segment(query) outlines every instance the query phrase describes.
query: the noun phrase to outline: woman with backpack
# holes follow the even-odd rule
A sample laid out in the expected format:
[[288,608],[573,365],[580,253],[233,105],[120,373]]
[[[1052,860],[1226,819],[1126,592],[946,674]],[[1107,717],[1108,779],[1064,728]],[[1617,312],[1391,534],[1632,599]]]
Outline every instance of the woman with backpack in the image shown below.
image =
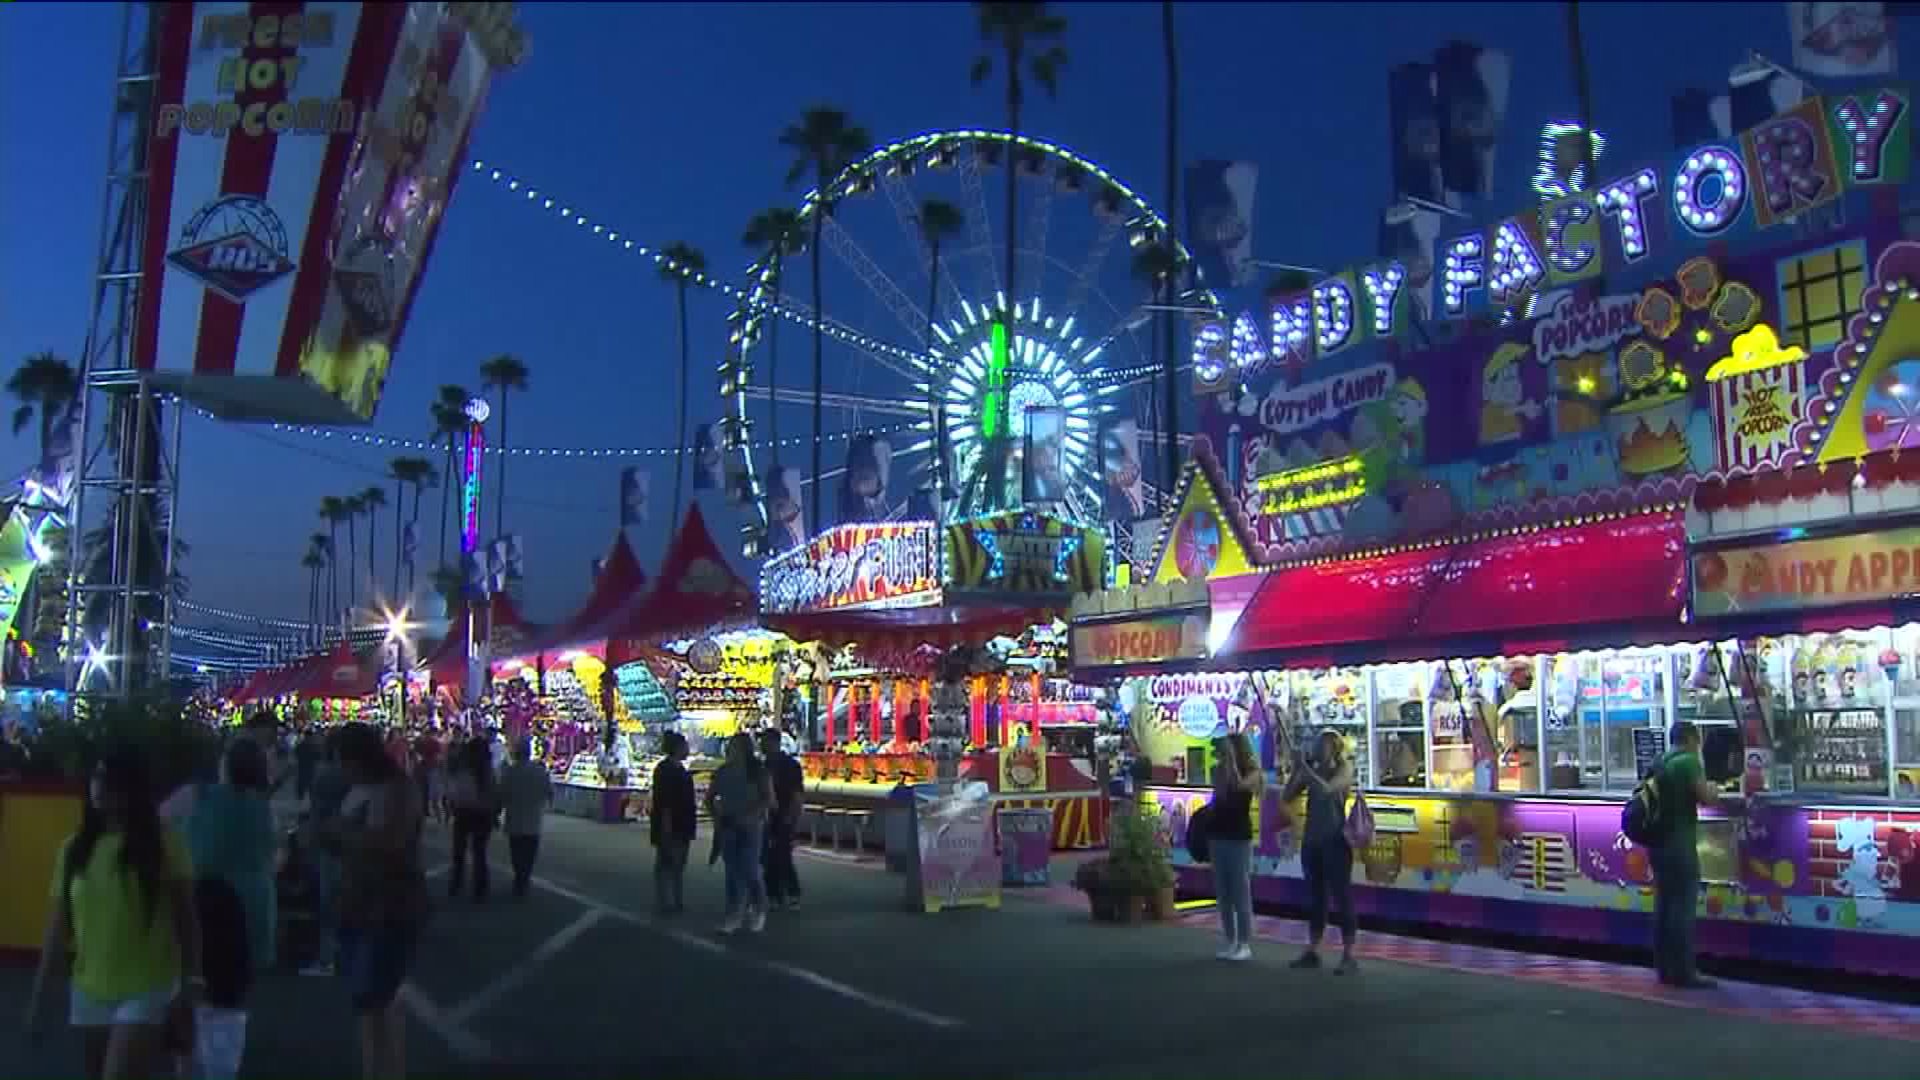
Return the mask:
[[1289,804],[1304,791],[1308,801],[1300,854],[1303,872],[1310,896],[1309,942],[1305,951],[1289,966],[1306,969],[1322,965],[1318,950],[1327,925],[1330,899],[1338,903],[1341,915],[1342,956],[1335,974],[1355,974],[1359,969],[1352,952],[1357,938],[1357,922],[1350,892],[1354,850],[1346,835],[1347,799],[1354,787],[1355,772],[1343,735],[1331,730],[1322,732],[1313,759],[1299,757],[1280,799]]
[[1246,734],[1237,731],[1215,741],[1216,765],[1213,778],[1213,797],[1206,825],[1209,855],[1214,871],[1216,901],[1225,942],[1217,958],[1239,962],[1252,959],[1251,859],[1254,833],[1252,814],[1253,795],[1262,787],[1263,775]]
[[744,926],[756,934],[765,928],[767,899],[761,864],[764,830],[774,800],[770,774],[754,752],[751,736],[738,732],[727,740],[725,762],[713,775],[705,799],[708,814],[715,823],[716,842],[725,870],[727,908],[720,932],[729,935]]

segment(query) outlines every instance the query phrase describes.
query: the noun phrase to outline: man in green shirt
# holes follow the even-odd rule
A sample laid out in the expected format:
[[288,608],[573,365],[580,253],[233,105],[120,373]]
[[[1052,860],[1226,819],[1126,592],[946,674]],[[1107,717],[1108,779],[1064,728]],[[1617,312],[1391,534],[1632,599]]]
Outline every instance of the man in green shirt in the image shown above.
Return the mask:
[[1683,988],[1706,988],[1714,984],[1698,974],[1695,964],[1694,933],[1701,872],[1697,846],[1698,806],[1717,806],[1719,791],[1705,777],[1701,753],[1702,737],[1697,725],[1684,721],[1673,723],[1669,735],[1670,750],[1657,767],[1661,812],[1666,819],[1663,837],[1650,853],[1655,883],[1655,953],[1660,982]]

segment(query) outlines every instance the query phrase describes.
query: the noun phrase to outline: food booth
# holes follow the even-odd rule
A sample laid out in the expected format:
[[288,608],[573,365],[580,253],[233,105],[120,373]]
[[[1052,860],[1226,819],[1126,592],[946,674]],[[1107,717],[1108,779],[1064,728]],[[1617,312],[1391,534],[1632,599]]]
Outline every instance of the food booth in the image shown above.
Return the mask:
[[924,751],[936,663],[950,646],[996,643],[1008,661],[1003,672],[970,677],[967,747],[959,763],[959,778],[987,783],[997,808],[1051,809],[1056,849],[1097,847],[1105,843],[1105,812],[1093,766],[1091,738],[1075,739],[1069,729],[1091,727],[1092,705],[1065,677],[1064,643],[1052,625],[1074,595],[1099,588],[1107,568],[1103,533],[1039,511],[1011,511],[947,525],[913,522],[840,525],[766,563],[761,580],[762,621],[804,646],[788,677],[817,703],[809,734],[816,748],[802,755],[811,804],[851,812],[874,825],[860,839],[878,842],[877,815],[900,785],[934,779],[934,760]]
[[[1608,295],[1567,276],[1530,318],[1445,323],[1414,347],[1389,264],[1334,276],[1247,319],[1282,338],[1230,369],[1228,329],[1202,327],[1195,344],[1201,403],[1193,456],[1148,576],[1207,586],[1206,631],[1107,636],[1140,648],[1076,672],[1117,686],[1157,778],[1145,791],[1181,840],[1189,815],[1206,801],[1212,737],[1246,730],[1276,783],[1324,730],[1346,737],[1378,823],[1374,842],[1356,858],[1354,898],[1363,915],[1611,945],[1644,946],[1651,938],[1652,888],[1646,853],[1620,834],[1620,808],[1678,719],[1701,724],[1721,808],[1702,811],[1699,947],[1707,954],[1853,972],[1908,974],[1920,967],[1920,629],[1912,602],[1920,569],[1920,425],[1911,424],[1920,371],[1920,256],[1858,171],[1830,186],[1864,211],[1837,228],[1771,230],[1769,177],[1705,210],[1651,171],[1638,234],[1610,225],[1556,255],[1584,265],[1611,260]],[[1299,906],[1304,898],[1295,834],[1302,808],[1261,801],[1253,889],[1259,901]],[[1496,278],[1464,238],[1436,302],[1447,315],[1470,312]],[[1757,237],[1739,257],[1698,237],[1700,223]],[[1204,895],[1211,879],[1174,845],[1182,890]],[[1489,257],[1520,258],[1513,222],[1492,229]],[[1800,129],[1842,103],[1826,98],[1773,121]],[[1075,619],[1074,646],[1100,632],[1111,611]],[[1726,171],[1734,157],[1693,155],[1680,168]],[[1661,270],[1617,271],[1663,243]],[[1508,262],[1505,288],[1541,267]]]

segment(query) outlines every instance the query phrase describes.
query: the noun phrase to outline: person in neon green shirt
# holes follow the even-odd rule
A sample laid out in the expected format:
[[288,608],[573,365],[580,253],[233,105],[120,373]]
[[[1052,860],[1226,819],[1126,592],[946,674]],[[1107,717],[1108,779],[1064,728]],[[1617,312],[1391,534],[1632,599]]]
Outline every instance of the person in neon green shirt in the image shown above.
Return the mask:
[[133,749],[107,754],[93,774],[80,828],[64,845],[50,888],[50,912],[27,1015],[30,1036],[41,1032],[43,988],[67,958],[71,941],[70,1022],[82,1031],[86,1074],[91,1079],[154,1075],[164,1060],[163,1025],[173,1007],[192,1007],[200,982],[200,947],[191,862],[184,838],[162,824],[145,759]]

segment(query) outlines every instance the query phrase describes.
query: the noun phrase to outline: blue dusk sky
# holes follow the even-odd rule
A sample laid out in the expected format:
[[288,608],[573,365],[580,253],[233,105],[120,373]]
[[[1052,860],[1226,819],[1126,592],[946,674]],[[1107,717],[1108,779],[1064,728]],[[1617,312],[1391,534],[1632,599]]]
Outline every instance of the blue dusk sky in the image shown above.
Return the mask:
[[[739,4],[525,3],[520,17],[533,42],[529,62],[495,81],[469,150],[645,244],[692,243],[720,276],[739,281],[750,257],[739,238],[752,213],[800,198],[783,183],[789,160],[775,138],[809,104],[843,107],[880,141],[941,129],[1005,126],[998,84],[969,85],[977,35],[972,5],[943,3]],[[1386,72],[1456,38],[1511,52],[1514,70],[1493,210],[1524,207],[1541,123],[1576,115],[1563,3],[1221,4],[1179,5],[1182,158],[1248,159],[1261,167],[1254,224],[1259,259],[1337,268],[1374,254],[1378,216],[1388,194]],[[508,438],[517,445],[572,448],[670,445],[675,421],[675,296],[651,267],[468,172],[459,182],[372,432],[424,438],[429,398],[440,383],[476,384],[478,364],[496,353],[514,352],[532,368],[530,391],[512,400]],[[0,363],[46,349],[77,358],[87,326],[119,4],[13,3],[0,10]],[[191,418],[186,422],[181,516],[195,603],[261,615],[303,618],[308,588],[298,562],[320,498],[380,483],[395,450]],[[1583,4],[1596,124],[1609,138],[1608,163],[1657,158],[1670,150],[1669,96],[1684,86],[1718,86],[1749,48],[1783,61],[1790,55],[1784,4]],[[1062,3],[1071,60],[1055,100],[1035,91],[1022,128],[1095,160],[1158,206],[1165,200],[1160,4]],[[614,531],[618,459],[549,456],[511,459],[506,519],[525,539],[524,609],[536,620],[563,617],[585,596],[591,560],[605,551]],[[691,296],[694,422],[716,419],[721,405],[713,376],[730,302],[699,290]],[[829,266],[829,313],[902,344],[906,336],[843,264]],[[830,344],[828,389],[899,398],[903,384]],[[655,514],[630,537],[650,570],[664,549],[671,462],[649,458]],[[868,213],[846,227],[878,252],[900,247],[892,215]],[[808,386],[804,330],[782,332],[782,384]],[[739,517],[715,495],[702,495],[716,534],[733,551]],[[0,442],[0,470],[16,475],[33,457],[32,433]],[[1100,278],[1124,305],[1143,299],[1122,271]],[[831,410],[828,430],[899,420]],[[810,410],[793,404],[780,413],[783,437],[803,431]],[[1002,179],[989,172],[985,188],[998,230]],[[910,265],[892,274],[916,297],[927,287]],[[1071,236],[1064,198],[1051,211]],[[423,537],[430,568],[436,528]]]

